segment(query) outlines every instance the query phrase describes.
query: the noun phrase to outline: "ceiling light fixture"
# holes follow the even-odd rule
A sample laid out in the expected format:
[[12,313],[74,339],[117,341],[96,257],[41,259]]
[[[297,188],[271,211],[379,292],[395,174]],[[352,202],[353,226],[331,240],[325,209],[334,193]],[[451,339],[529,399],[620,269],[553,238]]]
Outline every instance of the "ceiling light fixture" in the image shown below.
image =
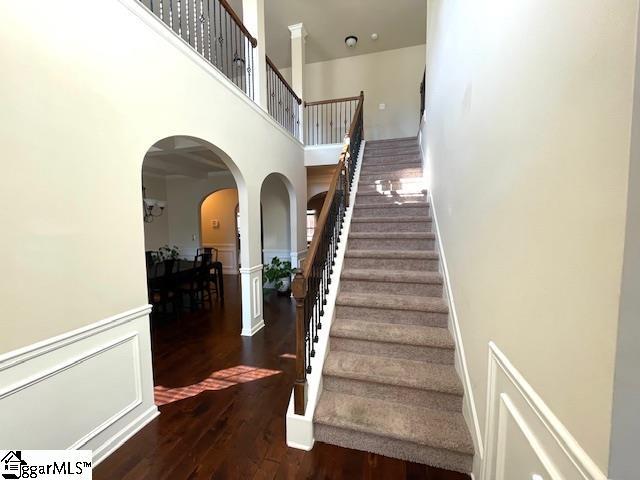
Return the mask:
[[358,39],[357,37],[353,35],[350,35],[345,38],[345,44],[350,48],[354,48],[356,45],[358,41]]
[[372,33],[370,37],[372,39],[370,40],[376,41],[378,38],[378,34],[376,33]]

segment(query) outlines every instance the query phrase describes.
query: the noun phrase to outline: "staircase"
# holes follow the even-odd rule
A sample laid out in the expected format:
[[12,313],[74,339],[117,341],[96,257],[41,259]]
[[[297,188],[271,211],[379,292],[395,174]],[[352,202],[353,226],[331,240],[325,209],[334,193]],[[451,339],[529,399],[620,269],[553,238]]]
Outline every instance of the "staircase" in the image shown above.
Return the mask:
[[447,328],[448,307],[443,297],[443,284],[427,198],[421,187],[421,158],[416,138],[367,142],[356,196],[334,320],[330,333],[330,349],[323,368],[323,390],[314,415],[314,437],[319,441],[462,472],[471,472],[474,449],[462,413],[463,388],[454,368],[454,342]]

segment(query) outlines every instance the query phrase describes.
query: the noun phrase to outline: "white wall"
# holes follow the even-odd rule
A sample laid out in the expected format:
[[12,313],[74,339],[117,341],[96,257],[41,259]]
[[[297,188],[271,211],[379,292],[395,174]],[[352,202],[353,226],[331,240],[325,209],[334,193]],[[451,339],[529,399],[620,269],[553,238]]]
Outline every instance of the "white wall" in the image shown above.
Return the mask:
[[[360,90],[365,92],[364,126],[365,136],[368,140],[415,136],[419,127],[419,117],[420,99],[419,88],[425,65],[425,44],[409,47],[321,62],[307,64],[304,71],[305,101],[312,101],[360,95]],[[385,110],[378,110],[381,103],[386,105]]]
[[308,200],[319,193],[328,191],[332,177],[335,171],[336,166],[326,166],[322,167],[313,167],[307,168],[307,200]]
[[[244,237],[242,251],[243,334],[249,335],[263,327],[260,244],[260,189],[263,179],[274,171],[286,175],[296,194],[295,245],[305,245],[306,174],[302,146],[159,21],[149,15],[137,0],[42,2],[30,0],[0,4],[0,42],[11,47],[1,49],[0,137],[4,157],[14,162],[0,178],[0,202],[11,207],[2,209],[0,221],[6,232],[0,239],[0,248],[7,253],[0,289],[3,318],[0,352],[8,352],[80,328],[89,327],[147,305],[144,232],[141,203],[141,166],[146,151],[160,139],[180,135],[202,139],[229,167],[239,188]],[[150,405],[150,382],[144,383],[143,403],[118,417],[120,405],[100,403],[104,410],[84,422],[84,430],[101,427],[107,419],[119,417],[120,422],[106,425],[103,435],[116,438],[122,422],[133,426]],[[94,368],[78,388],[71,377],[59,397],[49,397],[48,409],[59,412],[79,388],[97,392],[103,378],[103,364],[73,361],[95,348],[95,344],[72,358],[71,368]],[[142,368],[118,369],[119,382],[131,384],[141,375],[150,379],[149,342],[137,341]],[[61,436],[40,441],[36,435],[21,448],[68,448]],[[26,409],[9,409],[15,416],[17,429],[30,430],[35,413]],[[48,416],[47,431],[65,431],[68,418],[62,415]],[[25,382],[34,371],[20,370],[10,361],[13,382]],[[0,398],[0,411],[8,404],[11,394]],[[40,389],[28,387],[30,394],[38,398]],[[4,430],[3,435],[19,435],[18,431]],[[145,315],[139,324],[148,327]],[[169,204],[177,204],[168,194]]]
[[[583,466],[593,461],[602,474],[608,470],[615,351],[625,227],[635,49],[637,1],[559,0],[505,2],[458,0],[430,0],[428,5],[426,125],[421,133],[428,177],[444,251],[475,405],[481,432],[493,425],[506,429],[497,417],[486,418],[488,378],[487,349],[491,340],[537,394],[562,427],[576,440],[567,450],[578,453]],[[489,403],[506,392],[498,388],[489,391]],[[523,403],[525,422],[538,417]],[[546,450],[562,451],[554,442],[543,444]],[[527,456],[538,455],[529,438]],[[576,477],[564,471],[564,478],[595,478],[591,476]],[[520,468],[518,478],[529,474]]]
[[[609,475],[612,480],[623,480],[635,478],[638,474],[637,440],[640,433],[640,416],[637,409],[640,404],[640,376],[637,369],[640,364],[640,323],[637,316],[640,311],[640,240],[640,53],[636,39],[636,56],[633,107],[633,118],[631,132],[631,158],[629,172],[624,256],[618,327],[612,415],[612,425],[610,446]],[[640,37],[640,28],[635,34]]]
[[[153,222],[145,223],[144,226],[145,250],[157,250],[161,247],[169,243],[169,235],[168,218],[169,206],[167,206],[161,216],[153,218]],[[146,194],[148,198],[166,201],[167,197],[166,184],[166,178],[162,176],[143,174],[142,178],[142,182],[146,189]]]

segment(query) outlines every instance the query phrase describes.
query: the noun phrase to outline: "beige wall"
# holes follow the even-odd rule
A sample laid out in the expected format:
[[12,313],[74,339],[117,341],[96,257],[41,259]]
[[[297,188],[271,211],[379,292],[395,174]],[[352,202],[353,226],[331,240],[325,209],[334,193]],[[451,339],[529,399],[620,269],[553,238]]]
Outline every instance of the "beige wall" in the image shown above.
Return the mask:
[[332,177],[336,168],[335,166],[321,166],[317,167],[307,167],[307,200],[321,192],[328,191]]
[[[419,127],[419,107],[420,99],[419,88],[425,65],[425,44],[410,47],[327,61],[307,64],[304,71],[305,101],[313,101],[359,95],[362,90],[365,94],[365,137],[370,140],[401,137],[415,136]],[[285,78],[290,78],[291,72],[290,68],[282,70]],[[385,110],[378,110],[381,103],[386,105]]]
[[[206,197],[201,206],[201,241],[203,245],[214,244],[236,244],[236,225],[235,210],[238,203],[238,194],[236,189],[224,189],[213,193]],[[216,220],[220,223],[218,228],[212,228],[212,220]]]
[[[302,146],[234,88],[193,51],[133,1],[70,0],[62,3],[27,1],[0,5],[0,43],[12,47],[0,49],[1,85],[0,139],[6,158],[12,158],[16,166],[0,177],[0,199],[6,207],[0,214],[0,221],[7,233],[0,237],[0,249],[12,253],[5,264],[0,296],[4,319],[0,341],[1,353],[87,325],[147,303],[144,251],[145,245],[141,203],[141,166],[145,153],[158,140],[178,134],[203,139],[227,163],[238,183],[241,205],[245,205],[243,265],[249,267],[261,264],[259,203],[262,180],[273,171],[286,174],[297,192],[296,244],[305,245],[306,174]],[[254,306],[256,313],[243,305],[243,320],[261,319],[258,302]],[[245,283],[244,299],[249,303],[262,294]],[[38,292],[38,302],[33,301],[34,292]]]
[[637,1],[559,0],[500,2],[461,0],[430,0],[428,5],[426,126],[423,135],[427,172],[439,224],[481,428],[485,423],[488,341],[496,343],[605,474],[608,467],[614,363],[625,228]]

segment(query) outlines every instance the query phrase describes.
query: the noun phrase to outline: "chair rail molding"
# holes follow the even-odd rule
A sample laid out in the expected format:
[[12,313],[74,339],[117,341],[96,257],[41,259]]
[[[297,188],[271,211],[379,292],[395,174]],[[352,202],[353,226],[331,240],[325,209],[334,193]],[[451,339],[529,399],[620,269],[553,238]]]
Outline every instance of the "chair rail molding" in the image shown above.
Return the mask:
[[98,463],[159,414],[154,402],[149,329],[150,305],[144,305],[107,318],[94,323],[4,354],[0,356],[0,418],[0,447],[12,449],[75,449],[84,448],[93,450],[93,463]]
[[[606,476],[526,380],[494,342],[489,342],[487,400],[487,423],[485,431],[486,454],[482,464],[480,480],[508,480],[510,471],[508,447],[514,439],[508,436],[513,433],[524,437],[530,450],[528,454],[532,464],[537,463],[543,476],[556,480],[571,478],[590,480],[607,480]],[[524,452],[518,452],[520,459]]]

